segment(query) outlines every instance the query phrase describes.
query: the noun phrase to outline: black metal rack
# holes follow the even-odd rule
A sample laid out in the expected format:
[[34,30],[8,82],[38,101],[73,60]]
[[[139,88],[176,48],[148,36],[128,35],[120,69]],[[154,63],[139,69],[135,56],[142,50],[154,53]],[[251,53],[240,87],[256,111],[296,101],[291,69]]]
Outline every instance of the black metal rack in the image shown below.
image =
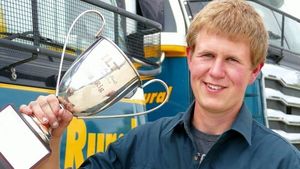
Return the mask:
[[[157,64],[150,58],[160,57],[161,53],[160,48],[160,37],[161,25],[158,23],[138,15],[129,12],[116,6],[116,4],[110,4],[100,1],[87,0],[83,1],[77,0],[56,0],[52,1],[34,0],[29,1],[5,1],[1,2],[0,7],[2,18],[0,18],[0,26],[4,31],[0,32],[0,82],[42,87],[53,88],[54,86],[44,83],[55,76],[58,72],[58,68],[65,37],[72,22],[78,15],[86,10],[94,9],[102,13],[106,21],[104,28],[103,36],[112,40],[130,57],[135,57],[151,64]],[[92,13],[80,19],[72,31],[66,51],[65,60],[63,70],[66,70],[79,54],[95,41],[94,35],[103,22]],[[151,52],[147,51],[147,46],[151,46]]]

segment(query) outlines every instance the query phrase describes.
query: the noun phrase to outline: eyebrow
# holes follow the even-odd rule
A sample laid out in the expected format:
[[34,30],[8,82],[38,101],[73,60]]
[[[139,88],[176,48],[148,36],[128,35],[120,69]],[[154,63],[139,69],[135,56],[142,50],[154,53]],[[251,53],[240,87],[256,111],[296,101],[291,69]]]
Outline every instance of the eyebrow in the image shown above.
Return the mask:
[[209,53],[215,55],[215,52],[214,52],[210,50],[204,49],[206,50],[199,51],[195,51],[195,54],[200,55]]

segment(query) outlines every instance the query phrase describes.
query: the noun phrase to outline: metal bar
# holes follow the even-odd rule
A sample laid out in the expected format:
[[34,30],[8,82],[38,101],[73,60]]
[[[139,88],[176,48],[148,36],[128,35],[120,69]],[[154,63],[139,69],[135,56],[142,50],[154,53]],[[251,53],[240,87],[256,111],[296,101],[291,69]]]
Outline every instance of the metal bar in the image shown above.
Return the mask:
[[[2,47],[18,50],[20,51],[31,52],[31,53],[36,52],[36,53],[45,55],[60,59],[61,58],[61,54],[60,52],[56,52],[48,49],[43,48],[30,45],[25,44],[12,41],[5,39],[0,39],[1,48]],[[65,54],[65,60],[68,61],[74,61],[76,57],[72,55],[68,54]]]
[[284,38],[285,24],[285,17],[286,16],[282,15],[282,21],[281,25],[282,23],[281,32],[281,47],[285,48],[284,47]]
[[113,6],[110,5],[104,2],[97,0],[80,0],[82,1],[93,5],[99,7],[113,12],[124,16],[132,19],[138,21],[156,28],[160,30],[162,30],[162,25],[159,23],[141,16],[137,15],[136,15],[125,10],[124,9]]
[[119,28],[118,30],[119,26],[119,19],[117,14],[115,12],[114,14],[114,41],[118,46],[119,44]]
[[33,32],[34,44],[35,46],[39,46],[40,44],[39,40],[40,38],[39,27],[38,22],[39,24],[38,19],[38,9],[37,0],[31,0],[32,12],[32,26]]

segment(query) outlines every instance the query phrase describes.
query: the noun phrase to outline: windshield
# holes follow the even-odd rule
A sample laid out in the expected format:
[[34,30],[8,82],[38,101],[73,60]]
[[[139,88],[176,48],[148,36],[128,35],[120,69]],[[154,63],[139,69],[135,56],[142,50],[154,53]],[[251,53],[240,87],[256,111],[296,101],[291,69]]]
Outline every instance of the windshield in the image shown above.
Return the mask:
[[[298,36],[300,32],[300,23],[299,19],[290,16],[278,10],[274,10],[266,7],[258,3],[249,0],[249,4],[253,6],[262,17],[264,21],[269,34],[269,41],[270,45],[273,45],[290,51],[296,53],[300,53],[300,47],[299,49],[300,42],[300,38],[298,38]],[[190,19],[192,20],[194,15],[205,6],[208,2],[209,1],[197,1],[191,0],[189,1],[185,1],[185,6],[187,10]]]

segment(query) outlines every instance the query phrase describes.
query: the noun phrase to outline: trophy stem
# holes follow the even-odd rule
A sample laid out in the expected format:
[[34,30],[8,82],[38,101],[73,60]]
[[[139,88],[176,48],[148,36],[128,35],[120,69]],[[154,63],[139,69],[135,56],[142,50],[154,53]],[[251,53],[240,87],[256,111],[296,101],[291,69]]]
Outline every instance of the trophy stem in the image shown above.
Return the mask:
[[105,24],[105,20],[103,16],[99,11],[95,10],[87,10],[83,12],[74,20],[69,29],[65,40],[62,52],[61,57],[59,69],[57,81],[56,86],[56,96],[58,96],[59,92],[59,87],[61,76],[62,67],[65,53],[66,48],[70,34],[75,24],[79,19],[79,18],[87,13],[94,13],[98,14],[103,22],[103,23],[100,28],[98,32],[96,33],[95,37],[97,38],[102,32]]
[[49,129],[48,129],[44,126],[41,124],[40,123],[36,118],[37,117],[25,115],[23,114],[24,119],[28,122],[29,126],[31,126],[34,132],[42,139],[45,144],[46,142],[46,145],[49,145],[50,140],[51,136]]

